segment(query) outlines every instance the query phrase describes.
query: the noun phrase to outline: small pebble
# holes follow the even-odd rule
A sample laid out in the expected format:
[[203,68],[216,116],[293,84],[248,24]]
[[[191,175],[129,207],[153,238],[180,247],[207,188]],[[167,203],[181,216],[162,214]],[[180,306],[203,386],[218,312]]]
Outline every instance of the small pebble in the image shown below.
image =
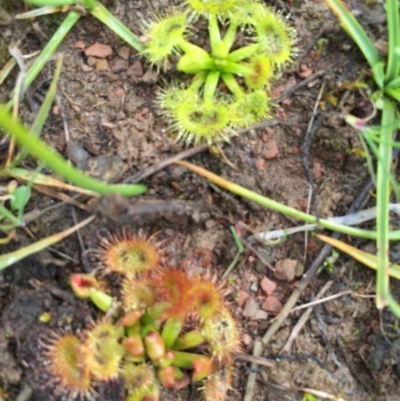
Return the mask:
[[126,46],[124,46],[119,50],[118,55],[125,60],[128,60],[130,55],[130,48]]
[[284,260],[278,261],[275,266],[275,270],[274,275],[277,280],[279,280],[287,282],[291,282],[295,279],[296,273],[296,267],[299,261],[290,259],[286,259]]
[[100,59],[96,61],[96,64],[95,68],[98,72],[99,71],[109,70],[108,61],[104,59]]
[[90,56],[96,57],[99,58],[105,58],[111,56],[113,52],[112,48],[108,45],[101,44],[97,42],[91,46],[87,49],[85,51],[85,55],[89,57]]
[[276,158],[279,152],[279,151],[276,140],[272,139],[274,140],[270,140],[266,145],[266,149],[264,153],[263,152],[263,157],[267,160],[273,159]]
[[268,317],[268,313],[265,311],[261,309],[258,309],[255,315],[252,319],[253,320],[266,320]]
[[246,301],[250,296],[247,292],[243,290],[239,290],[236,296],[236,301],[239,306],[242,307]]
[[268,296],[265,300],[262,305],[262,309],[267,312],[274,313],[272,314],[277,314],[282,310],[283,306],[279,300],[276,297],[272,296]]
[[243,316],[251,318],[253,318],[256,314],[259,309],[259,306],[257,302],[251,297],[249,297],[246,301],[243,310]]
[[277,283],[269,279],[268,277],[264,276],[263,277],[260,282],[260,286],[263,291],[266,295],[272,295],[275,290],[277,286]]

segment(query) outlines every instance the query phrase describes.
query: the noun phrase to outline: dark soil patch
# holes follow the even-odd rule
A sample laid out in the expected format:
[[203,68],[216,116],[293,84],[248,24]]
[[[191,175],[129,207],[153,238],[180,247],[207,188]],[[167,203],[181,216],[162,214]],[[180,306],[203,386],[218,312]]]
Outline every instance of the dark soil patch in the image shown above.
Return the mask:
[[[0,273],[0,400],[15,400],[21,392],[31,389],[30,400],[57,400],[44,367],[43,343],[52,331],[84,329],[98,314],[92,306],[73,297],[68,284],[69,274],[94,267],[84,251],[93,249],[102,235],[126,227],[127,231],[154,233],[168,245],[166,251],[170,264],[194,257],[198,249],[211,250],[213,271],[221,275],[237,252],[228,226],[241,223],[245,237],[254,233],[293,226],[290,220],[222,191],[181,167],[171,166],[144,180],[150,190],[139,200],[132,200],[131,212],[135,204],[152,205],[144,217],[107,204],[106,210],[113,207],[112,219],[100,218],[80,231],[84,250],[74,236]],[[326,71],[277,105],[273,117],[277,124],[233,139],[223,150],[229,163],[207,151],[193,157],[192,161],[234,182],[300,210],[306,211],[310,186],[302,163],[304,143],[309,143],[307,162],[315,186],[318,209],[321,218],[344,214],[369,176],[364,161],[352,150],[360,147],[356,133],[343,122],[342,114],[351,113],[362,117],[370,114],[369,105],[361,92],[345,90],[342,84],[361,79],[365,65],[360,54],[322,1],[286,2],[278,0],[270,3],[286,12],[298,35],[296,64],[273,85],[272,97],[277,98],[316,71]],[[85,17],[77,24],[58,50],[64,54],[64,65],[59,90],[63,111],[68,119],[70,138],[66,139],[60,115],[53,115],[48,122],[42,138],[89,174],[111,182],[120,182],[133,174],[181,151],[154,101],[163,81],[136,53],[92,17]],[[260,367],[254,400],[301,400],[300,387],[318,390],[349,400],[399,400],[400,353],[398,324],[389,312],[378,313],[373,299],[346,295],[316,308],[288,352],[279,354],[303,311],[292,313],[262,354],[272,367]],[[259,284],[266,277],[278,284],[270,296],[284,305],[301,273],[293,281],[278,281],[256,254],[247,249],[228,281],[232,289],[232,310],[243,327],[243,354],[251,354],[255,341],[270,326],[274,313],[267,314],[261,307],[268,297]],[[314,278],[301,298],[302,303],[309,302],[329,279],[334,282],[325,296],[348,290],[363,295],[374,294],[375,274],[341,256],[330,272],[324,271]],[[9,44],[18,39],[24,55],[42,48],[61,19],[57,16],[38,20],[39,31],[29,22],[1,24],[0,66],[5,62],[3,43]],[[295,260],[308,267],[322,245],[311,238],[304,253],[304,234],[295,234],[280,244],[268,247],[255,244],[256,250],[273,265],[286,259]],[[140,36],[139,20],[148,19],[168,6],[167,0],[127,1],[115,0],[106,6],[134,32]],[[28,226],[32,233],[39,239],[73,225],[71,207],[64,204]],[[363,1],[348,1],[376,40],[382,38],[382,7],[378,4],[367,7]],[[87,48],[97,41],[113,48],[105,70],[96,70],[92,60],[85,56],[78,41]],[[228,400],[243,400],[249,364],[237,359],[237,374]],[[98,400],[123,400],[121,383],[99,388]],[[21,228],[12,244],[2,248],[2,253],[17,249],[33,241]],[[37,192],[28,207],[41,210],[55,201]],[[243,316],[247,305],[239,302],[242,296],[253,299],[256,318]],[[326,88],[310,131],[308,127],[322,85]],[[39,93],[41,84],[52,77],[50,63],[34,86]],[[0,88],[0,100],[6,100],[12,88],[12,79]],[[180,201],[175,208],[159,210],[160,201]],[[22,9],[4,0],[2,5],[11,15]],[[187,392],[165,395],[162,399],[187,399]],[[27,122],[32,121],[32,110],[25,104],[22,115]],[[51,317],[50,323],[41,323],[40,318],[46,311]],[[77,209],[78,221],[87,216],[87,212]],[[34,168],[35,162],[29,159],[23,164],[27,168]],[[331,105],[334,97],[339,103]]]

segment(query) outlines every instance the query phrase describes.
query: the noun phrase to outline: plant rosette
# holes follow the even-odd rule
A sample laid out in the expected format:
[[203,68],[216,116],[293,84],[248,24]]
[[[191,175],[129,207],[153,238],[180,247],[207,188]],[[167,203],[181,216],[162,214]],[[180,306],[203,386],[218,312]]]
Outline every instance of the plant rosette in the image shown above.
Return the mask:
[[146,401],[159,399],[161,387],[172,390],[179,381],[186,382],[189,375],[192,382],[199,383],[206,401],[223,401],[230,386],[233,375],[233,354],[240,350],[240,331],[226,304],[227,290],[208,275],[199,277],[188,275],[184,268],[167,268],[162,266],[162,250],[152,239],[123,233],[122,235],[115,235],[102,239],[96,253],[100,262],[99,274],[120,283],[119,288],[115,288],[115,299],[104,292],[95,276],[84,274],[74,274],[70,281],[72,289],[78,297],[89,300],[106,315],[77,336],[70,333],[55,336],[46,347],[47,371],[53,376],[48,385],[53,385],[57,391],[69,395],[72,400],[76,396],[89,397],[100,383],[106,384],[121,379],[125,382],[126,401]]
[[[161,92],[157,101],[170,122],[171,130],[178,133],[177,140],[198,143],[205,142],[211,145],[215,140],[226,139],[238,128],[247,127],[270,116],[270,108],[268,92],[271,82],[285,64],[291,61],[294,42],[294,31],[286,22],[282,16],[258,0],[249,1],[239,0],[187,0],[182,8],[178,8],[165,16],[144,24],[144,40],[147,46],[142,53],[150,63],[158,68],[169,69],[173,65],[181,72],[194,77],[186,86],[172,84]],[[208,21],[208,39],[210,50],[207,51],[191,41],[197,21],[202,18]],[[248,42],[242,47],[238,47],[236,40],[239,30]]]

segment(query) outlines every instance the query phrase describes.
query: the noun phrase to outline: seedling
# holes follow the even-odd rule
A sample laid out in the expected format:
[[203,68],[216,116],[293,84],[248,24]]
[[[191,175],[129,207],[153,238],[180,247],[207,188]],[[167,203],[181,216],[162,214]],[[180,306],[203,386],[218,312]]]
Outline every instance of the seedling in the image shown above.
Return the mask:
[[[103,269],[99,270],[101,275],[119,274],[122,283],[118,297],[114,299],[101,289],[101,285],[93,275],[76,274],[71,277],[71,286],[78,297],[90,299],[103,311],[107,312],[107,317],[95,323],[84,331],[80,338],[70,333],[55,336],[46,346],[46,355],[50,363],[47,369],[54,379],[51,383],[57,392],[65,394],[70,397],[89,396],[93,393],[95,385],[122,378],[125,384],[127,401],[159,400],[160,387],[173,389],[179,381],[189,374],[193,382],[200,383],[206,401],[223,401],[231,383],[233,372],[233,353],[239,351],[240,337],[236,322],[224,302],[224,291],[208,277],[190,277],[184,268],[166,268],[159,265],[163,255],[159,245],[142,237],[123,234],[102,241],[98,254]],[[122,305],[111,313],[112,305]]]

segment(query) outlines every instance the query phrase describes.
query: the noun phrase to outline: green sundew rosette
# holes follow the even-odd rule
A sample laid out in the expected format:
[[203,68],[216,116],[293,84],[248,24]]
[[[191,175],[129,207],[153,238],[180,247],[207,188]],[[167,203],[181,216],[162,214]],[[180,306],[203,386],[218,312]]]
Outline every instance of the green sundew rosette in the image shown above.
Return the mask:
[[244,2],[231,10],[227,12],[228,18],[225,20],[237,26],[244,26],[248,27],[253,26],[259,21],[266,15],[268,10],[266,6],[258,2]]
[[203,142],[210,144],[215,140],[219,138],[226,138],[229,129],[230,117],[230,109],[226,104],[215,101],[205,101],[198,95],[196,91],[191,89],[177,91],[175,87],[165,91],[160,95],[158,100],[166,115],[172,120],[172,129],[178,132],[178,140],[182,140],[188,142],[193,142],[196,144]]
[[246,85],[249,89],[259,89],[267,85],[269,81],[273,76],[273,67],[271,62],[269,58],[262,54],[255,54],[250,60],[248,64],[251,68],[253,72],[245,77],[245,81]]
[[271,12],[268,12],[263,18],[259,20],[255,26],[259,45],[262,52],[271,59],[272,62],[278,66],[282,65],[286,62],[290,60],[291,56],[293,41],[291,34],[290,29],[283,20],[281,16]]
[[141,364],[135,364],[131,362],[126,362],[123,366],[121,370],[121,375],[124,380],[125,386],[128,392],[128,396],[125,401],[140,401],[151,393],[154,385],[157,384],[157,381],[154,368],[150,365],[145,363]]
[[191,9],[200,14],[215,14],[213,15],[224,13],[235,8],[235,7],[239,6],[244,2],[241,0],[187,0],[185,4],[188,4]]
[[198,102],[198,95],[196,91],[189,89],[180,89],[175,86],[173,86],[165,90],[160,93],[157,100],[159,105],[163,109],[163,113],[172,120],[175,121],[176,117],[176,113],[177,109],[185,104],[195,103]]
[[179,52],[179,45],[182,41],[183,37],[187,30],[189,21],[186,13],[182,12],[176,12],[166,17],[154,22],[148,23],[145,32],[145,37],[149,39],[145,49],[142,53],[152,65],[161,66],[165,68],[167,63],[168,57],[175,53]]
[[230,122],[229,109],[227,106],[221,103],[206,101],[199,99],[195,102],[191,103],[182,102],[177,108],[174,114],[176,120],[175,127],[179,133],[178,140],[184,140],[188,142],[192,141],[195,145],[202,142],[210,144],[219,138],[226,138],[226,130]]
[[267,94],[264,90],[256,90],[243,95],[230,106],[230,119],[232,126],[236,128],[247,127],[264,120],[270,115],[269,98]]

